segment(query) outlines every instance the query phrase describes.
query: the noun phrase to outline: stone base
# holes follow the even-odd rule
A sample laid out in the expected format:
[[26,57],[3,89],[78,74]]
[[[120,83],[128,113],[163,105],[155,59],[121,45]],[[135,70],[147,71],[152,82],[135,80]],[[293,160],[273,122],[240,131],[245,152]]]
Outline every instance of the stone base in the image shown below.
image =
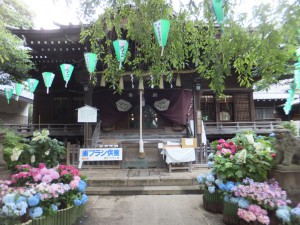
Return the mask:
[[272,177],[276,179],[281,187],[287,192],[288,196],[288,197],[292,202],[293,205],[297,205],[300,201],[300,180],[299,178],[300,174],[300,170],[296,169],[291,170],[287,170],[287,168],[284,168],[285,170],[278,169],[281,167],[278,167],[272,171]]

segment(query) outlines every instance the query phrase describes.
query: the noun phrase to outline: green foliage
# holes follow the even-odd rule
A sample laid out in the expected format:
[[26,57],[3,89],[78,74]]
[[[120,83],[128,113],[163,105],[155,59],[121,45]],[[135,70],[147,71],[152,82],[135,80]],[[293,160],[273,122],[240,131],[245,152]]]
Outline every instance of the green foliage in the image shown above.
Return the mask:
[[2,80],[1,78],[0,83],[5,83],[10,80],[15,81],[19,81],[25,78],[28,71],[33,68],[33,64],[30,60],[29,56],[28,51],[23,48],[23,41],[11,33],[7,28],[8,26],[28,28],[32,26],[31,15],[32,15],[28,8],[22,1],[18,0],[14,0],[10,1],[6,0],[1,1],[0,14],[0,74],[5,73],[10,75],[9,79]]
[[[118,65],[111,42],[117,38],[130,40],[134,42],[129,48],[129,53],[123,65],[136,76],[152,75],[154,77],[153,84],[158,85],[161,76],[171,79],[174,73],[181,70],[197,71],[200,77],[209,81],[211,89],[220,95],[225,87],[225,78],[233,75],[241,86],[251,87],[256,80],[263,79],[265,83],[274,83],[285,74],[292,74],[289,66],[294,59],[293,52],[299,43],[297,39],[297,28],[299,28],[300,6],[300,1],[290,2],[283,0],[278,1],[278,8],[273,9],[267,4],[262,4],[254,9],[252,21],[255,21],[255,25],[246,25],[245,14],[238,15],[239,11],[234,8],[237,4],[236,0],[226,1],[225,8],[226,21],[220,27],[215,24],[216,19],[210,5],[210,0],[204,0],[197,4],[192,0],[186,7],[182,6],[178,13],[173,13],[172,5],[164,0],[151,0],[147,1],[133,0],[109,0],[105,1],[93,0],[83,0],[82,8],[85,14],[91,15],[97,5],[101,6],[104,12],[88,29],[81,30],[81,43],[89,42],[92,51],[97,53],[104,65],[104,75],[107,81],[114,87],[118,86],[119,77],[125,70],[118,71]],[[171,26],[167,43],[163,56],[160,56],[160,48],[154,35],[153,23],[161,18],[171,20]]]
[[297,128],[295,124],[291,121],[284,121],[280,123],[279,126],[289,130],[294,136],[297,136]]
[[45,129],[40,132],[34,132],[32,139],[29,141],[17,136],[12,132],[7,132],[5,136],[4,144],[5,158],[6,161],[12,169],[16,166],[14,165],[28,164],[32,166],[36,166],[40,163],[44,163],[48,167],[54,167],[58,165],[62,159],[64,159],[66,152],[66,150],[63,143],[49,137],[49,131]]

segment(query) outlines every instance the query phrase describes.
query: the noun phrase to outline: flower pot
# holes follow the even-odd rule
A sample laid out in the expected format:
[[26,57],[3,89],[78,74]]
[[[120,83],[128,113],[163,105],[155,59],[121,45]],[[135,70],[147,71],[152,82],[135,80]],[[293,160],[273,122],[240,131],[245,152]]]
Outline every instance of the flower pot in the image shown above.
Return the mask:
[[213,193],[211,193],[207,190],[205,190],[203,196],[203,206],[205,210],[216,213],[222,213],[223,207],[223,202],[222,195],[217,192]]
[[36,219],[30,220],[25,223],[22,223],[22,225],[71,225],[75,224],[78,219],[82,217],[83,217],[85,210],[85,205],[80,205],[82,206],[74,206],[64,209],[58,210],[55,214],[47,216],[48,217],[41,217]]
[[239,225],[239,218],[237,214],[238,210],[238,205],[236,204],[225,201],[223,201],[223,222],[228,225]]

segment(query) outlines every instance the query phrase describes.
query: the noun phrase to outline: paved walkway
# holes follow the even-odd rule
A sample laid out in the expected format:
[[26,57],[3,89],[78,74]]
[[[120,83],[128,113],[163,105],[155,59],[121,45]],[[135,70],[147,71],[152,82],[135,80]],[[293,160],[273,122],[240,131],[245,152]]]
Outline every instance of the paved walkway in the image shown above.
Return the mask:
[[202,195],[136,195],[134,196],[89,196],[89,200],[86,206],[86,216],[77,224],[92,225],[223,225],[221,214],[216,214],[205,211],[202,202]]

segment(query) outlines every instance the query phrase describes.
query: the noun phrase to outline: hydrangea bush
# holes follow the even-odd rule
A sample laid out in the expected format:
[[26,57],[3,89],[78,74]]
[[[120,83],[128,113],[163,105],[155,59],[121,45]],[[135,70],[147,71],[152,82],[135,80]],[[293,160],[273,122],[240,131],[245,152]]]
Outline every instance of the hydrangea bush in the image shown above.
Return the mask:
[[78,206],[87,202],[88,197],[85,193],[86,185],[85,177],[80,175],[78,169],[71,166],[66,166],[62,165],[49,169],[42,163],[37,167],[32,167],[28,165],[23,165],[17,166],[17,173],[13,174],[11,181],[0,181],[0,219],[10,221],[18,221],[38,218],[42,216],[50,215],[56,212],[57,210],[67,208],[73,206]]
[[212,147],[214,151],[214,162],[212,167],[214,171],[218,177],[224,180],[238,181],[240,182],[246,177],[254,179],[256,181],[263,181],[268,179],[268,175],[272,168],[274,163],[275,152],[272,148],[272,143],[274,138],[270,137],[257,136],[253,133],[249,132],[243,132],[245,133],[238,134],[232,139],[227,140],[221,139],[212,143]]

